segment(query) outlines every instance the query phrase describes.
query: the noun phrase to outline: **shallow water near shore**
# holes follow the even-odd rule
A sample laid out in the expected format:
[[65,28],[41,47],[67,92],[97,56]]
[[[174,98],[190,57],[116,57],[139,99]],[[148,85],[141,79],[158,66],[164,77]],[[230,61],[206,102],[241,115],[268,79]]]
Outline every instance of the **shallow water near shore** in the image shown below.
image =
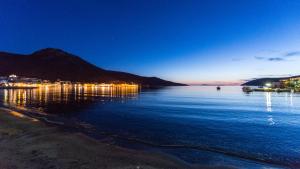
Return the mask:
[[237,86],[231,87],[224,87],[218,92],[215,87],[203,86],[188,86],[186,87],[169,87],[152,90],[136,90],[112,91],[108,89],[85,89],[63,88],[57,89],[7,90],[0,90],[0,99],[3,106],[16,108],[41,113],[37,115],[54,120],[60,120],[64,123],[77,124],[83,127],[86,133],[109,143],[130,148],[164,153],[193,164],[216,166],[225,166],[241,168],[300,168],[300,94],[294,93],[266,93],[260,92],[247,94],[242,92],[241,87]]

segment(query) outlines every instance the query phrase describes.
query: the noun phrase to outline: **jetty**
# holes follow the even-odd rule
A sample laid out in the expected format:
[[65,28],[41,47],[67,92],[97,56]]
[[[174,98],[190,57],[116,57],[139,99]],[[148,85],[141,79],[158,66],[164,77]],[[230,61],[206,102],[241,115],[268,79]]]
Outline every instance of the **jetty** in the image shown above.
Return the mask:
[[250,92],[295,92],[295,90],[287,88],[265,88],[267,87],[252,88],[247,86],[242,88],[243,92],[249,93]]

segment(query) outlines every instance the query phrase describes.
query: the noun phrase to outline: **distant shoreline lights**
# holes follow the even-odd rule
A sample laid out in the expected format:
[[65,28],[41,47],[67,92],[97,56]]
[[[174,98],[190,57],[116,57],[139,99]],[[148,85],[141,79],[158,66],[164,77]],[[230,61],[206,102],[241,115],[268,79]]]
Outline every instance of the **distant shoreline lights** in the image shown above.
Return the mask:
[[68,86],[72,86],[76,88],[85,88],[87,87],[98,88],[139,88],[139,85],[134,83],[85,83],[81,82],[61,81],[59,80],[55,82],[51,82],[47,80],[43,80],[35,78],[31,78],[23,77],[21,78],[16,75],[11,75],[7,77],[4,76],[0,77],[0,87],[3,88],[30,88],[57,87],[61,86],[65,87]]

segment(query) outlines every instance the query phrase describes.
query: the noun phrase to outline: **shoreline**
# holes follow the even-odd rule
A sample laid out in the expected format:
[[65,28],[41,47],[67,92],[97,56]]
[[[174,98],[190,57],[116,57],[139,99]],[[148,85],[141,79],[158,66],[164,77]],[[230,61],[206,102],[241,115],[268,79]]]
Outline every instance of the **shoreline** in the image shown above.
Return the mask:
[[[151,151],[140,149],[134,149],[117,145],[113,143],[108,142],[103,138],[100,140],[83,131],[74,129],[54,121],[50,121],[43,117],[36,117],[25,110],[16,109],[4,106],[6,107],[0,107],[0,150],[0,169],[21,169],[25,168],[32,169],[74,169],[100,169],[104,168],[111,169],[196,169],[234,169],[239,167],[234,164],[226,165],[221,165],[190,163],[169,154],[163,152]],[[249,160],[249,164],[258,164],[262,161],[253,161]],[[240,162],[247,162],[249,159],[245,159]],[[263,164],[268,166],[268,163]]]
[[85,135],[77,132],[72,133],[61,131],[56,127],[50,126],[36,119],[27,116],[18,112],[4,108],[5,109],[0,108],[0,150],[0,168],[11,169],[21,169],[25,168],[36,169],[66,169],[76,168],[89,169],[95,169],[108,168],[117,169],[122,168],[159,169],[194,168],[176,159],[160,154],[133,150],[103,143]]

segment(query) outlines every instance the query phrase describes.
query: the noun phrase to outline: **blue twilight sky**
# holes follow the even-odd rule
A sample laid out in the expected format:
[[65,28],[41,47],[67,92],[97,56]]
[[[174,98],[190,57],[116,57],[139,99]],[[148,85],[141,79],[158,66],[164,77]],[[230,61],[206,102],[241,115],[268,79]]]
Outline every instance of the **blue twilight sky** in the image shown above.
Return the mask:
[[18,53],[30,53],[38,49],[49,47],[59,48],[78,55],[102,68],[124,71],[149,76],[157,76],[170,80],[186,83],[216,83],[220,82],[233,83],[248,79],[267,76],[280,76],[300,74],[300,0],[294,0],[168,0],[42,0],[0,0],[0,50]]

